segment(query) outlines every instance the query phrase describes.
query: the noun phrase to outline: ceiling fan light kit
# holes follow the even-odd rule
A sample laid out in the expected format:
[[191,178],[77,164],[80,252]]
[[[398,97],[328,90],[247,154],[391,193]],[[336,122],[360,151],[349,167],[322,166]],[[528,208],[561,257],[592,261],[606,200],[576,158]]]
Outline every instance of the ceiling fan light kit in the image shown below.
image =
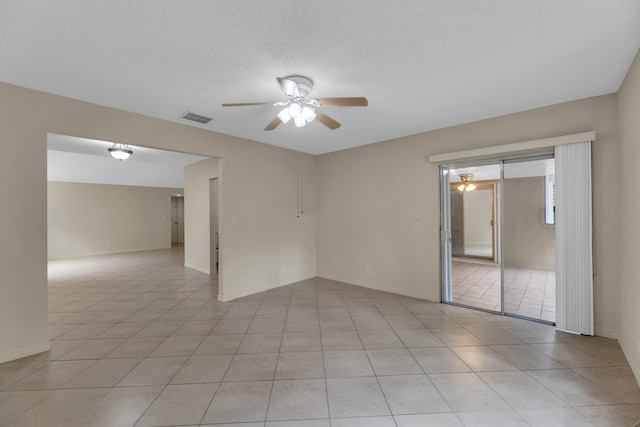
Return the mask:
[[231,104],[222,104],[223,107],[240,106],[253,106],[260,105],[285,106],[277,115],[276,118],[265,127],[266,131],[274,130],[280,123],[287,124],[292,118],[296,127],[303,127],[317,118],[319,121],[330,129],[336,129],[341,126],[340,123],[323,113],[317,110],[317,107],[328,106],[368,106],[368,101],[364,97],[343,98],[309,98],[313,88],[313,82],[307,77],[295,75],[291,75],[284,78],[276,78],[283,92],[288,97],[288,101],[271,103],[265,102],[237,103]]
[[473,178],[473,174],[460,174],[459,176],[462,182],[457,188],[460,191],[472,191],[476,189],[476,185],[471,182]]

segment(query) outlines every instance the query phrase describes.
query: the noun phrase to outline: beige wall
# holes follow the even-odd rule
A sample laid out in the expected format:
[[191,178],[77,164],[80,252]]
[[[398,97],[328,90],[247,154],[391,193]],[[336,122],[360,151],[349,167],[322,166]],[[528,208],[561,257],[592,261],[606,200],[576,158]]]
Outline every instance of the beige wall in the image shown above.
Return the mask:
[[[175,123],[0,83],[0,145],[5,149],[0,161],[0,236],[0,362],[44,350],[48,347],[47,330],[47,203],[46,144],[48,132],[131,144],[222,158],[224,166],[224,184],[220,188],[220,226],[225,238],[223,249],[225,268],[220,278],[225,283],[225,295],[241,296],[316,276],[315,172],[315,157],[304,154]],[[305,164],[308,212],[300,219],[296,217],[296,171],[300,163]],[[239,218],[238,224],[230,224],[233,214]],[[280,272],[284,263],[288,266],[286,275]]]
[[492,257],[495,249],[493,246],[494,234],[492,225],[494,206],[493,195],[493,191],[490,187],[489,189],[477,189],[474,191],[465,191],[463,194],[463,222],[464,254],[474,256],[485,256]]
[[[637,59],[622,88],[619,104],[616,95],[607,95],[548,107],[315,157],[207,131],[0,83],[0,141],[6,152],[0,159],[0,198],[14,202],[0,204],[0,342],[0,362],[47,348],[46,289],[47,231],[46,132],[121,142],[222,158],[223,172],[220,184],[220,220],[224,265],[221,275],[226,300],[319,275],[369,287],[439,301],[439,206],[438,167],[425,161],[427,155],[594,130],[599,134],[593,148],[594,228],[596,277],[594,287],[596,334],[619,336],[637,374],[638,358],[634,349],[639,324],[637,272],[633,261],[620,261],[622,253],[629,257],[637,251],[633,234],[638,197],[626,197],[620,210],[618,169],[623,179],[633,176],[640,132],[638,128],[640,67]],[[297,217],[297,172],[301,164],[304,171],[304,214]],[[621,112],[622,151],[618,152],[618,104]],[[617,232],[619,219],[625,233]]]
[[48,181],[48,257],[51,259],[155,249],[171,247],[171,195],[176,189],[78,183]]
[[[439,179],[438,166],[427,162],[425,157],[435,154],[597,130],[597,140],[593,145],[593,164],[595,264],[596,276],[594,289],[596,333],[615,337],[620,326],[617,312],[619,308],[618,273],[618,179],[616,174],[618,158],[616,95],[612,94],[552,106],[328,154],[318,156],[318,272],[320,276],[435,301],[440,300],[439,247]],[[415,215],[421,218],[419,223],[414,222]],[[371,265],[371,275],[365,268]]]
[[619,91],[618,100],[620,150],[618,169],[611,169],[612,175],[617,170],[620,178],[619,186],[624,189],[624,195],[620,201],[620,249],[618,253],[620,272],[620,289],[616,307],[621,315],[619,340],[636,377],[640,382],[640,271],[638,237],[640,230],[639,214],[640,210],[640,188],[630,184],[636,180],[640,162],[640,53],[635,59]]
[[185,208],[185,266],[189,267],[208,274],[212,272],[211,262],[212,258],[210,239],[211,206],[210,197],[210,179],[218,177],[218,159],[214,158],[202,161],[185,167]]
[[555,257],[556,253],[555,232],[555,226],[545,224],[545,177],[529,177],[527,178],[514,178],[505,180],[504,189],[504,205],[503,252],[505,266],[510,267],[526,268],[551,271],[555,271]]

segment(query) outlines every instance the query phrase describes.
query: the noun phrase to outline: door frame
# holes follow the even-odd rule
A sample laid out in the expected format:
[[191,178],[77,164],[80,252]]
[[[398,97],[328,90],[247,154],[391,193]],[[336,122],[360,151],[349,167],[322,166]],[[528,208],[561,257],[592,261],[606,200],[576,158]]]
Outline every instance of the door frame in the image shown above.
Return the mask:
[[[491,215],[492,253],[490,257],[487,257],[479,255],[471,255],[463,254],[463,257],[491,260],[495,263],[497,263],[497,253],[498,251],[496,247],[497,242],[496,217],[497,213],[496,200],[496,192],[499,187],[500,181],[499,179],[487,180],[473,181],[477,188],[473,191],[480,190],[491,190]],[[449,184],[450,192],[457,190],[458,182],[454,183],[450,182]],[[464,240],[464,229],[463,231],[463,242]]]

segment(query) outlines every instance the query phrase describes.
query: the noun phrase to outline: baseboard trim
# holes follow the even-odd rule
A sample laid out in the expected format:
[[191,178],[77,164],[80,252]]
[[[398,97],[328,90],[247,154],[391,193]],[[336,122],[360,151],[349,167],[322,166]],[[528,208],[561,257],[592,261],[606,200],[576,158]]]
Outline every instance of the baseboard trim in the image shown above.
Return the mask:
[[319,275],[317,277],[363,287],[374,290],[391,293],[398,295],[419,299],[431,302],[439,302],[439,296],[436,301],[428,295],[422,292],[400,288],[390,287],[379,284],[369,282],[340,278],[328,275]]
[[163,245],[162,246],[158,246],[138,248],[123,248],[114,250],[102,251],[91,252],[75,254],[69,254],[57,255],[50,257],[48,257],[48,261],[71,258],[90,257],[94,256],[111,255],[126,253],[148,251],[158,250],[165,249],[169,249],[172,247]]
[[267,291],[279,288],[283,286],[287,286],[292,284],[319,277],[314,275],[305,278],[301,278],[291,282],[269,287],[265,286],[257,289],[251,289],[250,291],[237,293],[232,293],[218,294],[217,299],[221,302],[226,302],[234,300],[240,298],[258,293]]
[[205,274],[209,275],[213,272],[211,270],[200,267],[187,263],[185,263],[184,266],[191,269],[201,272]]
[[38,344],[20,348],[6,352],[0,354],[0,363],[8,362],[14,360],[29,356],[40,353],[45,352],[50,350],[50,343],[48,340],[43,343]]
[[612,329],[595,327],[594,330],[595,335],[607,338],[615,339],[617,340],[618,339],[618,335],[617,331]]

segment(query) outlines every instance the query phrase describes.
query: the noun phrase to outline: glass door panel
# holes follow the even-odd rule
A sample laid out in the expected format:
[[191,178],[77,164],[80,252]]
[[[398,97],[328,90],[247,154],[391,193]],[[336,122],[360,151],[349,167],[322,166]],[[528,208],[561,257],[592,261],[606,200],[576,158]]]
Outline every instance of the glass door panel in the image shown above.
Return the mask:
[[499,263],[499,234],[497,225],[499,198],[500,164],[449,167],[441,169],[442,201],[441,235],[443,259],[443,301],[490,311],[502,312],[502,302],[501,271]]
[[503,169],[503,225],[504,309],[505,313],[547,322],[555,323],[555,256],[554,193],[554,158],[549,158],[521,161],[505,161]]

